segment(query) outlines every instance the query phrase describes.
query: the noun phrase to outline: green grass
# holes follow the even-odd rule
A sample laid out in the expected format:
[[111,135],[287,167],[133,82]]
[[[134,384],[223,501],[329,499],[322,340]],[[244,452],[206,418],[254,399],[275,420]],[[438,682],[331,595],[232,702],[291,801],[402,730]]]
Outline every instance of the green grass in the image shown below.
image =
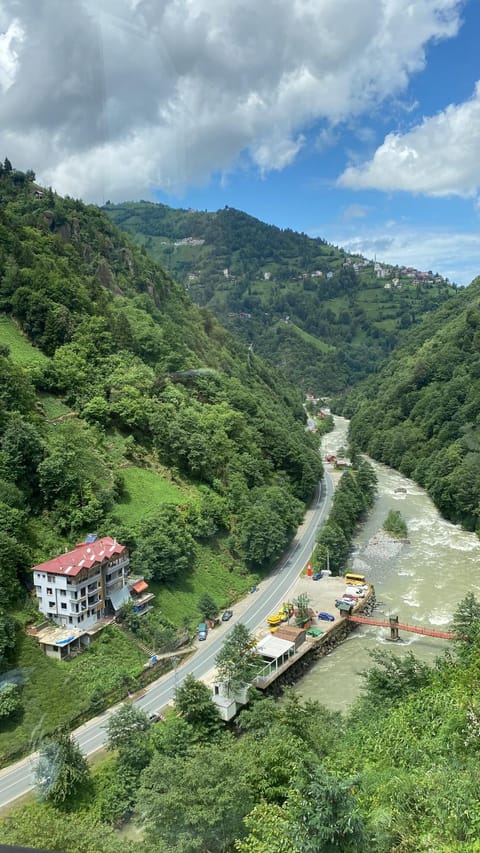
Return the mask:
[[[2,721],[2,730],[0,734],[0,762],[16,750],[28,752],[34,749],[40,738],[57,726],[67,724],[80,713],[89,709],[92,695],[107,694],[121,687],[127,678],[142,673],[145,656],[137,647],[133,645],[117,626],[112,625],[106,628],[92,643],[89,649],[70,662],[58,662],[46,656],[35,638],[26,635],[20,630],[14,658],[9,663],[9,668],[23,678],[22,698],[23,710],[21,718]],[[93,708],[91,715],[96,715]]]
[[0,317],[0,342],[7,345],[10,350],[10,357],[14,363],[26,368],[41,366],[47,363],[49,360],[42,352],[31,344],[19,328],[12,318],[4,315]]
[[176,625],[180,626],[184,618],[191,617],[194,622],[198,617],[197,604],[202,594],[208,592],[216,602],[220,609],[227,607],[246,594],[251,586],[258,581],[258,576],[247,572],[240,564],[235,562],[228,550],[220,541],[216,554],[207,546],[199,546],[197,565],[194,572],[183,575],[174,582],[169,584],[150,582],[150,587],[156,595],[154,602],[155,608]]
[[323,353],[328,352],[334,352],[335,347],[316,337],[306,332],[294,323],[289,323],[289,327],[293,329],[298,336],[300,338],[308,344],[312,346],[319,351]]
[[125,493],[120,501],[116,504],[112,514],[115,520],[123,524],[136,524],[144,518],[155,511],[158,505],[166,503],[173,503],[184,504],[190,500],[189,496],[182,491],[178,487],[155,471],[151,469],[132,466],[122,470],[125,484]]
[[63,416],[72,410],[62,402],[59,398],[45,394],[39,394],[39,398],[47,419],[52,420]]

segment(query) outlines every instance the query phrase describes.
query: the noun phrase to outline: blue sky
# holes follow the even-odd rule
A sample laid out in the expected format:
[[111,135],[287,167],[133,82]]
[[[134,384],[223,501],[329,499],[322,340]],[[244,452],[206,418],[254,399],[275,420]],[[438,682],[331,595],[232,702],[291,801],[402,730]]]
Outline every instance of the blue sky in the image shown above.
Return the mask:
[[463,285],[480,273],[480,105],[479,0],[261,0],[99,0],[51,0],[44,4],[31,0],[0,0],[0,156],[8,155],[16,167],[35,169],[38,179],[61,192],[97,203],[148,198],[179,206],[214,210],[229,204],[276,225],[297,229],[376,259],[434,270]]
[[[225,175],[215,173],[205,187],[190,189],[180,196],[158,193],[158,199],[172,205],[214,210],[227,204],[280,227],[290,227],[344,247],[387,262],[412,264],[421,269],[433,269],[461,284],[467,284],[480,273],[480,213],[476,189],[466,196],[452,193],[440,196],[422,192],[343,187],[338,186],[338,179],[350,163],[364,163],[369,161],[388,133],[404,134],[427,118],[442,112],[450,104],[460,105],[473,97],[476,82],[480,79],[480,2],[471,0],[463,6],[458,35],[427,46],[425,68],[411,76],[408,86],[399,99],[386,99],[380,107],[351,124],[347,122],[333,130],[332,145],[320,149],[316,141],[321,124],[308,128],[306,145],[294,162],[281,171],[273,171],[262,177],[253,166]],[[480,181],[480,137],[479,133],[477,177]]]

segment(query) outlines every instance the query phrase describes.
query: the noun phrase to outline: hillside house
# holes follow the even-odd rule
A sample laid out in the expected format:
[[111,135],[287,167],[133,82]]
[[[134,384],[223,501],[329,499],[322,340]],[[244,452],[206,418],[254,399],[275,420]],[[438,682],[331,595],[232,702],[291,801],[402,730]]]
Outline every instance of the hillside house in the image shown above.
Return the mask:
[[133,599],[136,612],[143,613],[149,609],[149,603],[154,595],[147,592],[148,584],[142,579],[129,580],[129,556],[127,548],[110,537],[97,538],[91,535],[86,542],[80,543],[72,550],[51,559],[32,568],[35,589],[40,611],[46,618],[56,623],[58,629],[48,625],[36,633],[37,638],[49,655],[62,659],[74,650],[78,650],[89,644],[90,636],[112,619],[124,603]]

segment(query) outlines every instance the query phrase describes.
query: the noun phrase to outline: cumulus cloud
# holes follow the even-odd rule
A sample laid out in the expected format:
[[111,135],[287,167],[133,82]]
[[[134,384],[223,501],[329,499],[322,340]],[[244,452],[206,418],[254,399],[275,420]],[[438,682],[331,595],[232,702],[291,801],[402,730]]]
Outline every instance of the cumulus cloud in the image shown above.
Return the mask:
[[466,197],[476,195],[480,187],[479,149],[480,129],[480,83],[477,83],[474,94],[471,99],[460,105],[451,105],[437,115],[425,119],[420,125],[403,135],[389,134],[368,163],[347,168],[338,181],[341,186],[356,189],[402,190],[437,196],[457,195]]
[[289,165],[305,143],[305,133],[319,120],[330,126],[362,114],[388,97],[402,94],[412,74],[424,68],[427,43],[457,34],[461,0],[417,0],[407,6],[400,0],[261,0],[130,0],[48,0],[3,0],[0,9],[0,30],[5,34],[0,46],[0,148],[20,167],[34,167],[40,179],[62,191],[91,200],[146,196],[157,187],[170,192],[208,179],[212,172],[229,171],[247,154],[251,164],[263,173]]
[[453,231],[442,228],[432,228],[424,226],[410,226],[397,222],[391,222],[382,227],[374,227],[353,233],[342,233],[333,228],[322,229],[322,235],[327,230],[329,240],[355,254],[360,254],[368,258],[376,257],[378,261],[389,264],[408,265],[420,270],[431,270],[439,273],[451,281],[461,285],[467,285],[476,277],[480,275],[480,243],[477,231]]

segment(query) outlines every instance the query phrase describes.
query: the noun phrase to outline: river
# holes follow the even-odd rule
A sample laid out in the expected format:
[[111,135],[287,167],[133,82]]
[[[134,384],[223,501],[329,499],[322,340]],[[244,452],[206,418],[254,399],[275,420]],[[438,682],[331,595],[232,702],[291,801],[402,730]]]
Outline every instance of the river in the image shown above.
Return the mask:
[[[355,538],[351,565],[353,570],[363,573],[375,586],[378,605],[375,616],[399,614],[401,622],[446,630],[458,603],[471,591],[480,598],[480,542],[475,534],[467,532],[443,519],[424,490],[414,482],[392,469],[370,460],[375,469],[378,480],[378,494],[373,508]],[[387,641],[388,629],[360,626],[334,652],[314,665],[295,687],[303,698],[317,699],[330,710],[345,710],[360,693],[362,684],[361,671],[371,667],[370,651],[383,645],[399,655],[410,649],[422,660],[432,663],[450,641],[404,633],[402,643],[392,644]],[[370,542],[380,530],[390,509],[399,510],[407,523],[409,543],[392,549]],[[335,452],[342,446],[347,446],[348,421],[336,416],[334,431],[323,437],[322,453]]]

